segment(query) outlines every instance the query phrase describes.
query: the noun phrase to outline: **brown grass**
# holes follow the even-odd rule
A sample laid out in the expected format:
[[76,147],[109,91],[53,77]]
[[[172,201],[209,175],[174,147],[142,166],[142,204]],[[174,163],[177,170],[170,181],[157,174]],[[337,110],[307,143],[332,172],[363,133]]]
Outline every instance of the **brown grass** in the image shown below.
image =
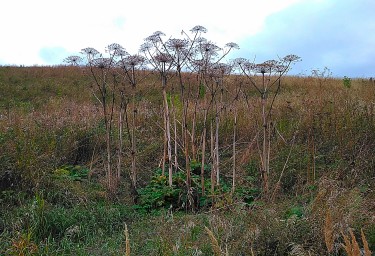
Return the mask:
[[364,233],[362,229],[361,231],[361,235],[363,246],[363,250],[364,254],[361,253],[361,250],[356,238],[352,229],[350,229],[349,232],[349,236],[343,233],[342,234],[344,240],[344,244],[342,244],[342,246],[348,256],[363,256],[361,255],[367,256],[371,256],[371,251],[370,251],[368,243]]
[[330,253],[333,251],[334,245],[333,227],[333,223],[332,219],[331,210],[329,209],[327,209],[324,226],[324,234],[325,242],[327,249],[328,253]]
[[217,240],[213,233],[209,228],[205,226],[205,229],[207,233],[210,238],[213,251],[215,256],[220,256],[221,254],[221,249]]

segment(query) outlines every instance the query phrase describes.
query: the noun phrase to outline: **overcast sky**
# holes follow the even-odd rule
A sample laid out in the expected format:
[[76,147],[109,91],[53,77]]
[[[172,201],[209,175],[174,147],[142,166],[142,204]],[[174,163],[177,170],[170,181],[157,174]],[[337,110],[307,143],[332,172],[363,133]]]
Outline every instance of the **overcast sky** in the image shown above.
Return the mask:
[[294,66],[292,73],[309,75],[313,69],[328,67],[334,76],[365,77],[375,77],[375,0],[235,0],[227,1],[191,0],[187,1],[165,0],[105,0],[101,1],[69,0],[6,0],[1,4],[0,17],[1,36],[0,41],[0,65],[51,65],[60,64],[65,57],[79,53],[82,48],[93,47],[102,52],[106,45],[119,42],[129,53],[136,53],[145,38],[157,30],[163,31],[168,37],[181,37],[181,30],[188,31],[197,24],[207,28],[208,33],[204,36],[221,46],[229,42],[236,42],[242,48],[231,55],[232,58],[239,57],[254,59],[259,62],[293,53],[301,57],[302,61]]

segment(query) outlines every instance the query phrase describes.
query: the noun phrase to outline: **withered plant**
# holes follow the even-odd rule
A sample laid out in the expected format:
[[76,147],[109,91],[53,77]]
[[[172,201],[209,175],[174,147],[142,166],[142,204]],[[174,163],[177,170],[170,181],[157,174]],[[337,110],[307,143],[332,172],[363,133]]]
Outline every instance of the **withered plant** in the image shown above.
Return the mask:
[[168,171],[169,177],[168,182],[171,187],[173,182],[172,179],[173,170],[172,153],[171,130],[170,113],[167,92],[167,86],[168,76],[175,64],[171,56],[167,51],[164,43],[161,37],[166,35],[160,31],[156,31],[151,35],[147,37],[141,47],[141,51],[148,60],[150,64],[154,69],[158,71],[160,75],[163,99],[164,111],[163,115],[164,117],[164,152],[162,160],[162,171],[164,175],[166,157],[168,160]]
[[[115,97],[118,84],[119,86],[119,81],[113,69],[116,64],[116,57],[118,56],[119,52],[123,50],[118,44],[112,44],[107,47],[107,49],[109,56],[105,57],[100,52],[93,48],[84,48],[81,53],[84,55],[87,72],[93,79],[93,85],[91,86],[93,94],[100,104],[102,108],[102,112],[106,133],[106,183],[109,191],[114,192],[116,184],[113,175],[113,161],[111,152],[112,142],[111,132],[113,128],[113,122],[115,106]],[[65,62],[74,65],[79,64],[82,59],[76,56],[72,56],[65,59]]]
[[129,124],[127,110],[126,112],[129,99],[126,99],[125,87],[120,88],[121,103],[120,103],[119,126],[119,143],[120,141],[119,151],[118,178],[120,178],[121,163],[122,155],[122,141],[123,121],[125,117],[125,119],[128,136],[131,147],[130,154],[131,152],[131,168],[130,175],[132,186],[134,191],[136,191],[137,185],[136,155],[137,151],[136,142],[136,132],[137,124],[136,122],[138,110],[137,111],[136,94],[137,84],[146,77],[145,72],[145,65],[146,59],[140,55],[137,54],[133,55],[120,55],[121,58],[118,62],[118,66],[121,70],[123,80],[130,84],[131,88],[131,104],[132,108],[131,115],[131,129]]
[[254,62],[241,58],[234,60],[234,62],[237,66],[239,70],[247,79],[260,96],[261,103],[261,113],[262,135],[258,139],[261,163],[261,170],[262,186],[264,194],[268,197],[269,191],[270,159],[271,149],[271,129],[272,111],[275,100],[281,89],[281,79],[289,70],[292,64],[300,60],[300,57],[293,55],[288,55],[278,60],[270,60],[256,65]]
[[[227,43],[224,48],[221,48],[212,42],[204,38],[198,38],[196,46],[196,50],[195,58],[190,62],[193,69],[197,74],[199,86],[197,101],[200,94],[203,94],[203,129],[201,137],[202,144],[201,151],[201,178],[202,194],[204,195],[205,191],[204,182],[204,172],[206,148],[207,124],[209,111],[214,109],[214,120],[210,120],[210,128],[211,134],[210,138],[212,166],[211,173],[211,192],[215,190],[215,185],[219,183],[220,172],[219,171],[219,137],[220,113],[222,109],[222,106],[224,78],[230,74],[232,68],[227,64],[220,62],[234,49],[239,49],[238,45],[234,43]],[[215,124],[215,133],[213,130],[213,121]]]

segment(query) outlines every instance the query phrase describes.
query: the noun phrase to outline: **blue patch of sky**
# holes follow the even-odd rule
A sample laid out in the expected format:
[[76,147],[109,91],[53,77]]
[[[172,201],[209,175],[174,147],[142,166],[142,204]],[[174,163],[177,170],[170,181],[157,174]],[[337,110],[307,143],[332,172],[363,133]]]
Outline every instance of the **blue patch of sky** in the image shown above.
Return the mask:
[[372,15],[375,8],[375,0],[348,0],[342,1],[334,0],[325,2],[312,2],[297,4],[283,11],[268,17],[261,32],[245,39],[239,43],[242,49],[237,54],[252,59],[255,55],[258,62],[273,59],[292,53],[302,57],[302,61],[293,68],[291,74],[310,74],[312,69],[328,67],[333,72],[333,76],[341,77],[345,76],[354,77],[375,77],[375,20]]
[[40,58],[44,61],[46,65],[57,65],[64,64],[63,61],[66,58],[71,55],[65,48],[61,47],[45,47],[41,49],[40,48],[39,54]]

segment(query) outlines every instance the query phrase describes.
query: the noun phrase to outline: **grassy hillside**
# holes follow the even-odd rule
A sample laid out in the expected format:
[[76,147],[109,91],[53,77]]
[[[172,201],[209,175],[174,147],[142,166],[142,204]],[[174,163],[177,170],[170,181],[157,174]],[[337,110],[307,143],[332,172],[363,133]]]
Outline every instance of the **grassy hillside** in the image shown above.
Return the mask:
[[[209,182],[214,160],[210,152],[210,130],[207,131],[206,166],[206,196],[200,189],[201,180],[202,136],[204,125],[204,94],[209,92],[209,88],[202,88],[195,76],[184,73],[185,91],[188,107],[186,128],[191,139],[193,130],[196,134],[195,141],[186,143],[182,136],[183,106],[176,76],[168,80],[167,89],[173,128],[175,119],[176,137],[172,131],[173,143],[177,142],[177,158],[179,165],[173,177],[174,187],[170,188],[167,183],[168,177],[160,168],[164,157],[163,98],[158,74],[149,72],[137,86],[133,102],[131,87],[123,85],[127,104],[126,113],[130,127],[124,128],[121,176],[116,191],[109,191],[106,186],[105,171],[106,145],[102,108],[92,93],[93,81],[84,69],[74,67],[0,67],[0,255],[127,255],[124,230],[127,223],[131,255],[218,255],[227,253],[231,255],[347,255],[347,249],[356,250],[355,243],[348,247],[348,241],[358,241],[359,247],[375,251],[375,124],[374,116],[375,88],[372,82],[364,79],[348,80],[319,77],[284,77],[281,81],[281,88],[272,108],[272,120],[269,130],[269,192],[263,191],[261,167],[261,99],[254,88],[244,77],[232,75],[225,79],[223,89],[216,94],[221,122],[218,127],[220,183],[211,191]],[[137,195],[132,191],[130,179],[132,111],[135,104],[137,116],[134,124],[137,146]],[[192,192],[185,191],[185,144],[189,144],[189,167],[192,171]],[[120,118],[115,110],[111,135],[115,142],[120,130],[116,125]],[[208,124],[217,122],[214,105],[208,111]],[[236,163],[235,190],[232,189],[234,158]],[[233,158],[233,133],[235,129],[236,154]],[[112,146],[113,155],[118,154],[118,147]],[[234,113],[238,113],[235,126]],[[187,206],[193,200],[194,207]]]

